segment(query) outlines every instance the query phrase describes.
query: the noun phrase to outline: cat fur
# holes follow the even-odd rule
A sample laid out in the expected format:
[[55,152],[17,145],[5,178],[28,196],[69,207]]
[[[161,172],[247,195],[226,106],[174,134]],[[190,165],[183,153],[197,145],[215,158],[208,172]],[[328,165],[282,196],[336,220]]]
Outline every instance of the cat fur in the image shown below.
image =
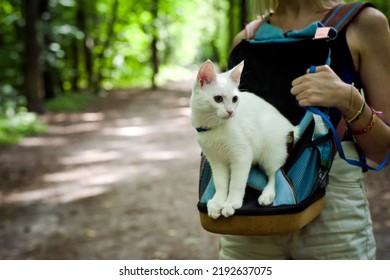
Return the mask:
[[242,205],[245,193],[246,183],[252,165],[259,165],[268,177],[268,182],[258,200],[259,205],[271,205],[275,198],[275,175],[277,171],[285,162],[287,155],[287,136],[292,130],[297,139],[299,131],[273,106],[261,98],[249,92],[239,92],[238,87],[244,66],[244,61],[229,71],[217,74],[212,62],[208,60],[201,67],[194,83],[191,98],[191,123],[198,131],[197,140],[211,167],[216,191],[213,197],[207,202],[208,215],[215,219],[222,215],[226,217],[232,216]]

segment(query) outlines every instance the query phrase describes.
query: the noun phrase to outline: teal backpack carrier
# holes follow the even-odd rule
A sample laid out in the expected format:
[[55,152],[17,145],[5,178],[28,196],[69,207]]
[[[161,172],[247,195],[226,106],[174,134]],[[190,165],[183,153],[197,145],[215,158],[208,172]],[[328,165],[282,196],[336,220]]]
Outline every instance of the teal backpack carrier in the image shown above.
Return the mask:
[[[307,68],[314,73],[316,65],[330,65],[332,56],[330,43],[354,16],[363,8],[371,4],[358,2],[339,5],[331,10],[322,22],[316,22],[299,31],[292,31],[286,34],[276,27],[264,22],[254,31],[254,38],[241,41],[232,51],[229,58],[229,69],[244,60],[245,66],[241,77],[240,90],[253,92],[272,104],[287,118],[303,132],[299,140],[290,150],[285,164],[277,172],[275,189],[276,197],[271,206],[259,206],[257,200],[267,183],[267,178],[259,166],[253,166],[249,175],[243,206],[230,217],[210,218],[207,213],[207,201],[213,197],[215,190],[210,164],[203,155],[201,160],[198,207],[203,228],[213,233],[244,235],[256,235],[290,233],[303,228],[320,214],[324,206],[324,197],[328,180],[328,175],[337,149],[341,158],[345,158],[340,142],[346,131],[340,123],[342,119],[337,110],[311,107],[307,108],[300,107],[290,92],[292,80],[306,73]],[[367,167],[364,161],[345,160],[352,164]]]

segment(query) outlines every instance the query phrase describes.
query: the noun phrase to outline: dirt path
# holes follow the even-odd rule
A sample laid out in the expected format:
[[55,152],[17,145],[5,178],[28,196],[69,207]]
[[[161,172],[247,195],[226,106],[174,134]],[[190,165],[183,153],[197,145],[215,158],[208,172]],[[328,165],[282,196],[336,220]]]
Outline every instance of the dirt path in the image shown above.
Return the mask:
[[216,259],[218,243],[215,237],[203,231],[199,224],[196,207],[197,195],[196,189],[199,149],[194,139],[194,134],[189,122],[189,92],[169,91],[133,91],[118,91],[92,108],[85,114],[53,114],[47,117],[49,128],[47,135],[26,139],[18,147],[1,151],[0,158],[1,191],[0,196],[0,259]]
[[[0,259],[216,259],[218,247],[217,236],[205,232],[200,226],[196,207],[197,197],[197,180],[199,149],[194,139],[195,133],[189,124],[189,87],[155,91],[131,90],[116,91],[83,114],[51,114],[45,117],[50,129],[45,135],[25,139],[21,144],[10,149],[0,150]],[[369,193],[371,199],[379,250],[378,258],[390,259],[390,239],[388,235],[390,228],[390,209],[387,205],[390,198],[388,177],[390,173],[387,169],[375,182],[368,176],[372,188]]]

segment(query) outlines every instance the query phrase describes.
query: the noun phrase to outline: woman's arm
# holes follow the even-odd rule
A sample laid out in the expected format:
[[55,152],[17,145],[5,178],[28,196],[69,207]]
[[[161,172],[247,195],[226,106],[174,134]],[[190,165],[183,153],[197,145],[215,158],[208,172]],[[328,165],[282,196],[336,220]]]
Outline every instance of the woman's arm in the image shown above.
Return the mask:
[[[360,13],[349,26],[347,32],[347,39],[354,61],[355,67],[361,76],[367,104],[359,118],[349,124],[350,129],[356,132],[363,132],[372,122],[372,113],[369,106],[372,106],[375,110],[383,112],[383,117],[375,119],[372,128],[360,135],[355,135],[358,144],[368,158],[380,163],[390,150],[390,129],[384,122],[390,123],[390,34],[387,19],[381,12],[373,8],[367,8]],[[363,100],[356,88],[341,81],[339,77],[327,66],[319,66],[314,74],[308,74],[293,80],[291,93],[296,97],[301,106],[321,106],[338,108],[347,120],[353,119],[363,104]]]
[[232,48],[236,47],[243,39],[246,39],[246,31],[245,29],[243,30],[237,34],[233,40]]
[[[375,110],[383,112],[382,122],[379,117],[370,132],[356,137],[358,144],[369,158],[377,162],[381,162],[385,156],[390,150],[390,128],[383,122],[390,123],[390,35],[388,22],[385,16],[377,10],[372,8],[366,8],[351,24],[347,38],[351,48],[358,49],[359,59],[359,71],[365,94],[367,104],[373,107]],[[361,121],[355,125],[351,124],[351,128],[361,129],[370,122],[371,115],[369,109],[368,112],[363,116]]]

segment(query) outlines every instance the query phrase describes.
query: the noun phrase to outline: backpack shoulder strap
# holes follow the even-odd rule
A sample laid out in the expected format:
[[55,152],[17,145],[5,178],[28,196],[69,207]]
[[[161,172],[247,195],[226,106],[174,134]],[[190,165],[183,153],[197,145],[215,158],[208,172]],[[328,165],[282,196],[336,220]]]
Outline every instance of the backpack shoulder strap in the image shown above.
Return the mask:
[[268,21],[270,17],[270,15],[269,15],[265,17],[259,17],[247,24],[246,24],[245,28],[245,32],[246,38],[247,39],[251,40],[255,38],[256,33],[259,28],[263,23]]
[[[374,7],[373,3],[361,2],[351,2],[337,5],[330,10],[322,21],[323,24],[328,27],[334,27],[338,31],[342,30],[361,10],[367,7]],[[269,19],[270,15],[269,15],[264,19],[258,18],[249,23],[245,27],[246,39],[253,39],[257,30],[261,24],[265,22]]]
[[[334,7],[329,11],[325,17],[322,22],[324,26],[336,28],[335,29],[339,32],[349,24],[360,11],[367,7],[374,7],[374,5],[370,3],[362,2],[350,2],[348,3],[341,4]],[[345,134],[346,128],[345,122],[343,118],[341,118],[334,132],[337,135],[339,139],[342,139],[344,134]],[[343,154],[342,149],[340,153],[341,144],[337,142],[337,136],[334,137],[336,144],[338,151],[339,149],[339,154]]]
[[338,31],[342,30],[359,12],[363,9],[367,7],[374,7],[372,3],[358,2],[348,2],[350,3],[341,4],[334,7],[330,10],[323,20],[323,25],[330,27],[334,27]]

